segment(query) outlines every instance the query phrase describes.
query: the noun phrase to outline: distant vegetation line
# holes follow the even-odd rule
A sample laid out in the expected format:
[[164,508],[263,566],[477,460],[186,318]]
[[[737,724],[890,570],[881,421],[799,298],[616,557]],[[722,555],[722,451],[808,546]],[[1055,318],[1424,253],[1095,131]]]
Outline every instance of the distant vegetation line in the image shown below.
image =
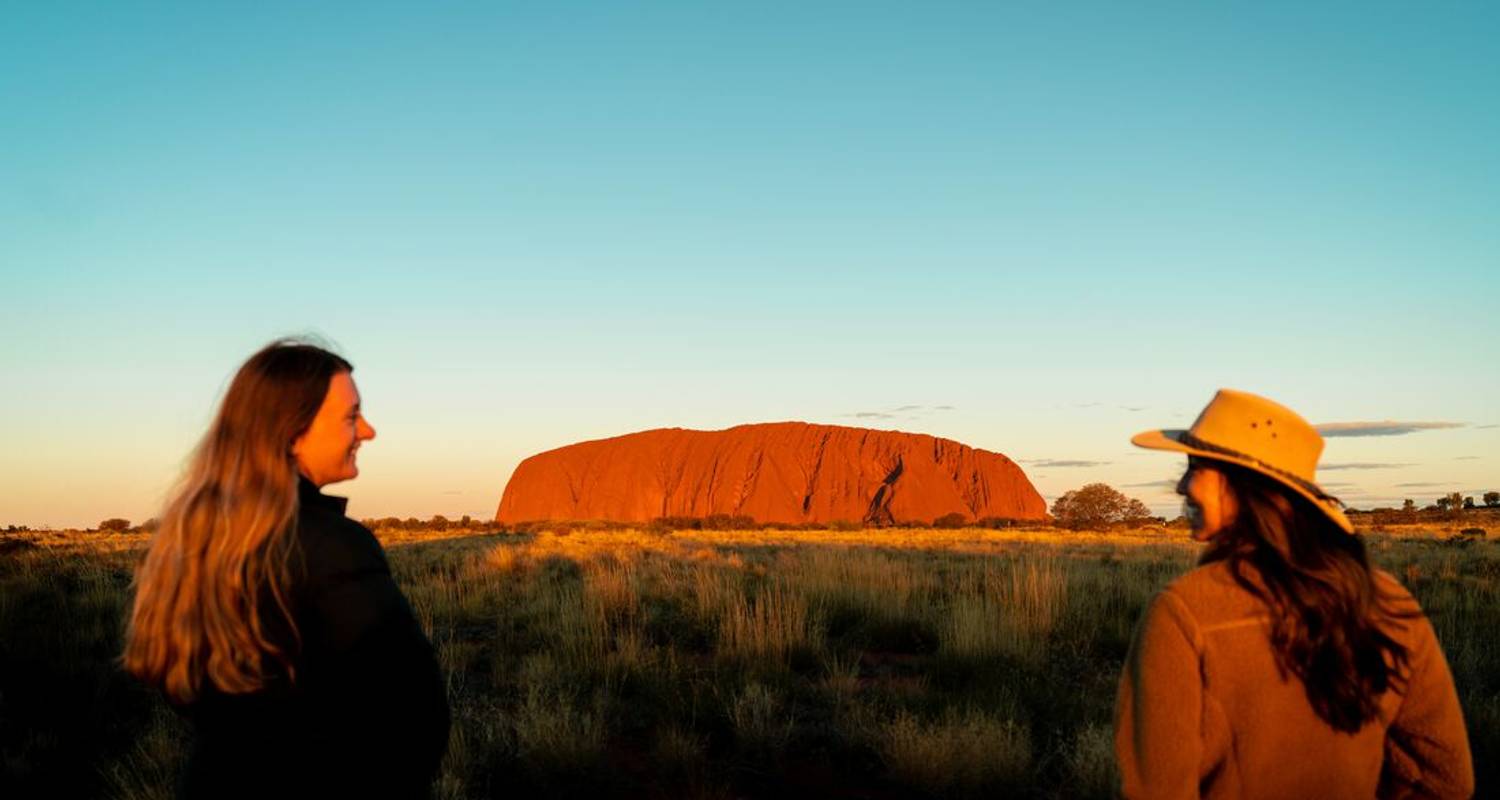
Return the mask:
[[[640,529],[659,530],[858,530],[870,528],[995,529],[1057,527],[1091,530],[1121,529],[1151,524],[1180,528],[1185,527],[1185,519],[1152,516],[1141,501],[1126,496],[1106,484],[1092,483],[1061,495],[1052,505],[1050,515],[1043,520],[994,517],[978,518],[956,512],[933,519],[877,522],[868,520],[837,520],[815,523],[760,522],[747,515],[716,514],[703,517],[661,517],[647,522],[607,520],[537,520],[509,524],[465,515],[454,519],[439,514],[426,519],[390,517],[362,519],[362,523],[371,530],[500,532],[505,531],[530,532],[549,529],[606,530]],[[1419,524],[1458,521],[1478,513],[1481,520],[1494,517],[1484,512],[1500,512],[1500,491],[1486,491],[1479,498],[1455,492],[1440,497],[1423,507],[1408,498],[1400,508],[1347,509],[1348,515],[1365,517],[1356,524],[1375,525]],[[111,533],[153,532],[158,524],[154,518],[136,525],[126,518],[103,519],[92,531]],[[11,524],[0,527],[0,533],[16,533],[37,530],[24,525]]]

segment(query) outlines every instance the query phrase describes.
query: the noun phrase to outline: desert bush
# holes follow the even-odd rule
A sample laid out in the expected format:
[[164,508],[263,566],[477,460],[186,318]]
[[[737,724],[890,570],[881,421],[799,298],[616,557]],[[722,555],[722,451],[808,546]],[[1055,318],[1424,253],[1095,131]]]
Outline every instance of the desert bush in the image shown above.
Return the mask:
[[1106,484],[1094,483],[1064,494],[1054,502],[1051,512],[1059,525],[1077,529],[1096,529],[1116,523],[1132,524],[1151,518],[1150,512],[1141,501],[1126,496]]
[[666,516],[651,521],[647,526],[651,529],[661,531],[688,530],[755,530],[760,526],[752,517],[744,515],[713,514],[703,517]]
[[949,708],[939,720],[925,721],[905,711],[882,727],[878,744],[879,751],[893,777],[910,786],[942,796],[972,796],[1015,787],[1024,781],[1032,762],[1032,747],[1027,731],[1013,721],[999,719],[980,710]]
[[709,530],[754,530],[758,528],[758,524],[754,518],[744,515],[714,514],[704,518],[702,528]]
[[1018,520],[1000,517],[986,517],[978,520],[974,523],[975,527],[990,529],[1004,529],[1014,527],[1018,524]]
[[16,539],[6,538],[0,540],[0,555],[5,555],[16,552],[35,549],[39,546],[33,542],[25,539]]
[[969,517],[961,513],[953,512],[936,518],[932,523],[932,527],[938,529],[953,529],[965,527],[969,524]]
[[795,715],[787,711],[784,700],[778,692],[753,680],[735,693],[728,705],[727,711],[736,739],[736,744],[742,752],[759,759],[774,759],[782,753],[790,740],[796,724]]

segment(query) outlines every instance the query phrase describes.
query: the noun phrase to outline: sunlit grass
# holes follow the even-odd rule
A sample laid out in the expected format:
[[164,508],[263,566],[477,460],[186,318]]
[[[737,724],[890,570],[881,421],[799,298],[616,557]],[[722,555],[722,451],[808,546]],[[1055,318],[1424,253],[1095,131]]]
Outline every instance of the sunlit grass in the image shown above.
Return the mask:
[[[458,799],[497,793],[685,797],[754,797],[801,793],[954,796],[1109,797],[1116,779],[1109,729],[1116,679],[1136,619],[1153,592],[1192,565],[1198,550],[1180,531],[890,530],[858,531],[588,531],[485,535],[382,533],[394,573],[437,649],[453,710],[454,728],[435,796]],[[4,795],[169,796],[187,739],[181,720],[113,668],[130,573],[145,538],[116,533],[99,540],[53,535],[0,558],[0,638]],[[1451,544],[1429,530],[1370,538],[1376,560],[1408,584],[1431,614],[1463,697],[1484,792],[1500,757],[1500,595],[1500,547],[1486,541]]]

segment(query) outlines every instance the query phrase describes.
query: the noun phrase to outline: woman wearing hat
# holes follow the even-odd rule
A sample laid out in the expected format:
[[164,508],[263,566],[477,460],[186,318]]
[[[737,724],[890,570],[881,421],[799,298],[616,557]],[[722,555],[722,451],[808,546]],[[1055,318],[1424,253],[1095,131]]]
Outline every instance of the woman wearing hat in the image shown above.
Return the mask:
[[1125,797],[1231,797],[1275,798],[1468,797],[1473,793],[1473,770],[1463,718],[1450,673],[1431,626],[1410,594],[1391,575],[1375,570],[1338,501],[1315,484],[1315,469],[1324,443],[1314,428],[1292,411],[1262,397],[1226,389],[1217,394],[1190,429],[1140,433],[1132,440],[1137,446],[1187,453],[1190,462],[1176,490],[1183,495],[1194,538],[1207,544],[1198,567],[1156,595],[1141,621],[1124,667],[1116,706],[1115,745]]

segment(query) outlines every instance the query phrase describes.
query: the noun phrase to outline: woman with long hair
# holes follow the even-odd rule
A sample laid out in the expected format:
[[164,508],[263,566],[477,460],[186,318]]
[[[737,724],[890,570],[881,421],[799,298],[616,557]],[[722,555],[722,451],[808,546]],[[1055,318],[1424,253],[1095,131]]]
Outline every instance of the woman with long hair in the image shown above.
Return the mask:
[[242,364],[164,511],[136,577],[122,663],[129,672],[158,689],[193,722],[194,743],[180,787],[183,795],[209,797],[358,796],[425,796],[446,748],[449,719],[444,684],[431,646],[391,575],[382,548],[367,529],[344,515],[345,499],[322,494],[321,486],[357,477],[356,451],[376,433],[363,416],[350,362],[322,348],[294,340],[277,340]]
[[1190,429],[1149,431],[1132,438],[1136,446],[1187,453],[1189,465],[1178,486],[1195,539],[1207,543],[1198,566],[1155,596],[1139,625],[1122,674],[1116,708],[1115,745],[1124,796],[1132,798],[1272,798],[1469,797],[1473,792],[1473,769],[1463,718],[1448,666],[1430,624],[1411,595],[1392,576],[1371,567],[1365,547],[1336,500],[1314,482],[1323,442],[1316,430],[1293,411],[1257,395],[1225,389],[1217,394]]

